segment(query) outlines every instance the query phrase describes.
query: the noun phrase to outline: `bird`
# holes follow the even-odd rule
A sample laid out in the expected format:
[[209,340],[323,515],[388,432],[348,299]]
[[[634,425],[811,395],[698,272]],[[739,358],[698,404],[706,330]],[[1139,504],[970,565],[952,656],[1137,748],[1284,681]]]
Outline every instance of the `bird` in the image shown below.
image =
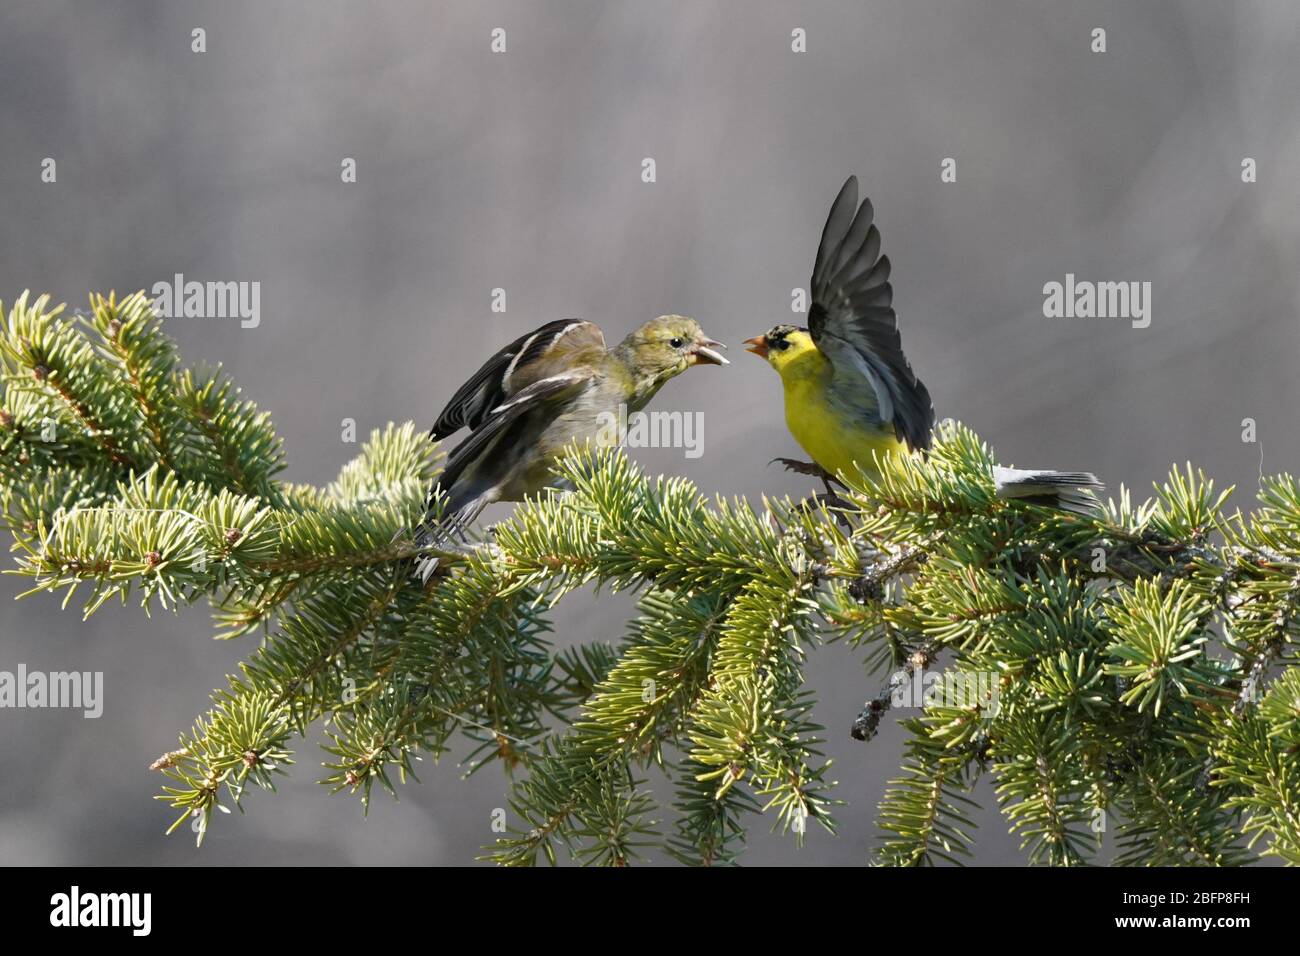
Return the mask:
[[[571,443],[588,439],[598,448],[617,444],[617,429],[608,426],[645,407],[665,383],[694,365],[728,365],[723,344],[708,337],[694,318],[672,314],[651,319],[610,349],[598,324],[578,319],[556,320],[520,337],[494,354],[455,392],[432,426],[428,437],[438,442],[465,428],[470,432],[449,454],[426,499],[426,514],[412,536],[417,549],[442,544],[462,534],[486,506],[497,501],[518,501],[547,487],[561,487],[552,467]],[[416,561],[416,574],[426,582],[437,568],[437,558],[427,556]]]
[[[829,498],[836,498],[829,481],[844,482],[859,470],[869,478],[879,477],[875,457],[925,453],[930,446],[936,415],[929,391],[916,375],[902,349],[890,282],[890,260],[880,253],[881,237],[870,198],[858,204],[858,178],[850,175],[832,204],[814,260],[807,328],[781,323],[763,335],[745,340],[746,350],[764,358],[779,374],[783,384],[786,425],[813,463],[777,458],[791,470],[822,477]],[[1089,472],[1016,469],[998,466],[992,471],[997,494],[1081,514],[1091,514],[1098,504],[1093,494],[1104,486]]]

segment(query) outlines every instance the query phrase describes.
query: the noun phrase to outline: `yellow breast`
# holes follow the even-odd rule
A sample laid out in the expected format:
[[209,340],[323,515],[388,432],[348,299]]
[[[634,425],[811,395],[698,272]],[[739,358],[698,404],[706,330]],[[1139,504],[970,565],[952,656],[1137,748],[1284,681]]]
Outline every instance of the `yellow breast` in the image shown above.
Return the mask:
[[793,374],[783,374],[786,423],[792,435],[808,455],[824,469],[850,480],[860,469],[869,476],[875,473],[873,453],[879,455],[909,453],[906,444],[896,438],[892,426],[884,426],[871,420],[872,409],[853,410],[835,401],[830,388],[830,367],[824,360],[805,363],[808,367],[788,370]]

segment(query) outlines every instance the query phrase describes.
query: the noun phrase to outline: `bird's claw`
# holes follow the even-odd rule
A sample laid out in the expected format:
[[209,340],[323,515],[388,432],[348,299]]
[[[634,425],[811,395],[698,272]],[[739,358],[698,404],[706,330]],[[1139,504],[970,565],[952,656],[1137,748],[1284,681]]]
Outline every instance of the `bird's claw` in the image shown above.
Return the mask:
[[847,530],[852,530],[852,525],[843,509],[851,508],[851,503],[840,497],[830,490],[824,493],[816,493],[804,499],[802,503],[802,507],[825,507],[834,517],[838,524]]
[[789,458],[778,457],[771,460],[768,464],[781,463],[787,471],[824,478],[828,473],[820,466],[813,462],[806,462]]
[[820,479],[826,487],[829,494],[833,494],[831,483],[848,488],[834,473],[830,472],[815,462],[808,462],[786,458],[774,458],[767,464],[780,463],[790,472],[812,476]]

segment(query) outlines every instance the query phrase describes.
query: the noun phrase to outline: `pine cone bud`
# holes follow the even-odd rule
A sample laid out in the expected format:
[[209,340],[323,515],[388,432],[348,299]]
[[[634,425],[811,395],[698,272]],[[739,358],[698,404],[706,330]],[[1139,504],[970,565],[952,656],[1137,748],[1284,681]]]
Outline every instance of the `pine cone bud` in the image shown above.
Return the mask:
[[0,428],[7,428],[13,424],[14,420],[13,416],[6,410],[0,408]]
[[33,375],[37,381],[42,382],[46,380],[49,374],[49,370],[44,365],[36,365],[33,369]]
[[183,749],[165,753],[158,758],[150,765],[149,769],[155,771],[168,769],[174,767],[178,763],[180,758],[186,756],[187,752]]
[[162,562],[162,557],[158,551],[150,551],[146,556],[146,561],[150,569],[155,568]]
[[228,545],[235,545],[242,537],[242,531],[237,528],[230,528],[225,533],[225,540]]
[[121,322],[117,319],[113,319],[108,324],[107,329],[107,333],[110,338],[116,339],[121,330]]

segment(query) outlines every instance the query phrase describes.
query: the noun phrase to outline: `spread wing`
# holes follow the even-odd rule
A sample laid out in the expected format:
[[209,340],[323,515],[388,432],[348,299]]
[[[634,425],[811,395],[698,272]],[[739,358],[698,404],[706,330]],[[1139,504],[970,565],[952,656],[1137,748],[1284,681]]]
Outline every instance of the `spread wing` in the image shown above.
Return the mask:
[[512,342],[494,355],[458,389],[438,417],[430,432],[430,437],[439,440],[463,427],[477,429],[493,411],[522,390],[545,375],[545,371],[555,367],[555,360],[563,354],[586,349],[605,349],[603,334],[596,324],[576,319],[567,319],[550,322]]
[[831,209],[816,257],[810,289],[812,300],[809,316],[809,329],[814,342],[830,361],[837,376],[858,374],[866,379],[874,392],[881,420],[893,423],[896,436],[914,449],[928,448],[935,415],[928,389],[918,380],[902,350],[889,280],[890,266],[888,258],[880,255],[881,236],[873,221],[873,206],[868,198],[858,207],[856,177],[851,176],[841,189]]

